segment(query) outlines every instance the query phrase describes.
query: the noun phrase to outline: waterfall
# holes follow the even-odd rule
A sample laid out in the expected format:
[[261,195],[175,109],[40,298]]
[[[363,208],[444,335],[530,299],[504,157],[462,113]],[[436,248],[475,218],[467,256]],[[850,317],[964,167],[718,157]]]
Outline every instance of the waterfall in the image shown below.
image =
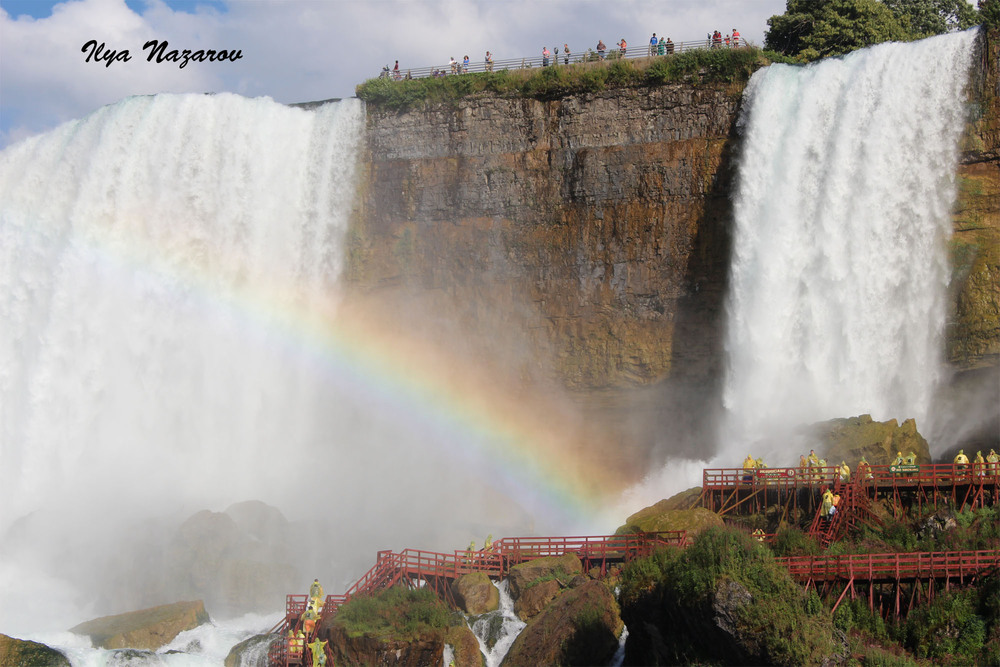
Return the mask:
[[509,580],[504,580],[497,585],[500,598],[499,606],[497,610],[483,614],[474,621],[471,628],[477,639],[486,662],[486,667],[497,667],[501,664],[517,637],[527,624],[514,613],[514,603],[509,591]]
[[738,185],[734,195],[735,227],[728,302],[727,361],[723,398],[727,416],[721,432],[722,451],[742,456],[744,444],[785,459],[775,463],[792,463],[791,452],[779,452],[785,436],[798,424],[869,413],[876,419],[916,417],[919,428],[926,428],[936,384],[941,380],[948,271],[946,245],[950,233],[959,140],[966,121],[964,92],[976,34],[975,30],[904,44],[888,43],[804,67],[774,65],[756,72],[745,91]]
[[[287,327],[302,326],[330,309],[329,287],[336,281],[342,255],[340,240],[354,193],[353,171],[361,124],[360,102],[347,102],[310,112],[232,95],[164,95],[130,98],[52,132],[7,149],[0,160],[0,253],[0,315],[5,323],[0,342],[1,525],[61,491],[127,490],[130,498],[174,492],[179,479],[189,488],[208,488],[225,479],[227,493],[259,498],[260,474],[241,474],[257,457],[274,456],[276,443],[309,439],[316,392],[306,358],[287,348]],[[268,478],[295,472],[275,455]]]
[[[16,520],[43,509],[71,519],[30,538],[54,560],[52,539],[80,536],[86,547],[67,539],[82,560],[112,537],[126,541],[119,516],[150,517],[169,510],[189,512],[253,498],[280,505],[301,496],[306,463],[332,438],[336,421],[329,406],[340,402],[308,342],[334,310],[334,290],[343,259],[342,242],[356,189],[354,174],[363,130],[363,107],[356,99],[306,110],[224,94],[134,96],[0,152],[0,391],[0,535]],[[24,623],[32,602],[64,612],[63,600],[37,600],[41,590],[22,575],[0,570],[0,597],[30,606],[7,610]],[[62,581],[49,587],[69,596]]]

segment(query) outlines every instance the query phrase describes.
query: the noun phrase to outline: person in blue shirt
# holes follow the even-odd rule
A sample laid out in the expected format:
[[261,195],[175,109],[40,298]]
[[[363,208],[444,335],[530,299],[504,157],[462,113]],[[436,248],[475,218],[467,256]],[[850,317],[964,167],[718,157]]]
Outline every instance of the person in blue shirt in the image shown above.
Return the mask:
[[652,56],[657,55],[657,50],[658,40],[655,32],[651,36],[649,51],[649,55]]

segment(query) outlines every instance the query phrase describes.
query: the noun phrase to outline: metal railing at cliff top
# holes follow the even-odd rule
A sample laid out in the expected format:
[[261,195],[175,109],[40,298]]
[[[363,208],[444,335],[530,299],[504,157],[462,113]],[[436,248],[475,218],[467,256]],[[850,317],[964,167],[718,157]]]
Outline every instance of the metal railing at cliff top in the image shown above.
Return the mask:
[[565,66],[574,64],[665,56],[698,49],[721,48],[746,48],[754,45],[741,38],[738,44],[714,43],[711,38],[698,40],[664,43],[662,50],[659,44],[654,48],[648,42],[633,46],[628,46],[624,52],[616,45],[611,45],[599,53],[595,46],[584,51],[567,53],[560,51],[553,53],[547,58],[540,54],[536,56],[499,60],[495,59],[491,62],[469,60],[469,64],[465,65],[462,60],[446,64],[426,67],[391,69],[386,65],[379,77],[400,80],[465,74],[469,73],[526,69],[549,66]]

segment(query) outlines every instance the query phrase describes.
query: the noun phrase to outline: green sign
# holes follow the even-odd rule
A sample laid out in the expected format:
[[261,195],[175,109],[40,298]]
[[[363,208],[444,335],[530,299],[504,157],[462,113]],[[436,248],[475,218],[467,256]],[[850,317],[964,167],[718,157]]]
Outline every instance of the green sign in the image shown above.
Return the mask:
[[920,466],[915,464],[896,464],[889,467],[890,472],[898,474],[903,473],[919,473],[920,469]]

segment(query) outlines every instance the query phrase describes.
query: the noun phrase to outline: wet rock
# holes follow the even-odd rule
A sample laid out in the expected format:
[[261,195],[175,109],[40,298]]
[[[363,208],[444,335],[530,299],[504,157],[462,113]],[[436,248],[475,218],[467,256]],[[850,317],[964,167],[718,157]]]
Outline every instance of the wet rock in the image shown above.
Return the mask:
[[548,665],[607,665],[617,649],[619,637],[624,626],[614,597],[605,585],[597,580],[588,582],[561,595],[532,620],[518,636],[503,662],[504,667]]
[[704,530],[710,527],[724,525],[722,518],[710,510],[700,507],[692,509],[672,509],[676,503],[671,499],[667,499],[643,509],[628,517],[625,524],[617,529],[616,534],[625,534],[639,532],[652,532],[672,530],[681,530],[686,531],[688,540],[692,539]]
[[485,573],[478,572],[464,575],[452,583],[452,592],[459,607],[463,609],[467,614],[477,616],[498,609],[499,605],[499,592]]
[[127,613],[103,617],[82,623],[70,629],[74,633],[89,636],[94,646],[109,649],[126,648],[155,650],[169,643],[181,632],[192,629],[211,620],[201,600],[197,601],[180,602]]
[[811,429],[819,444],[816,451],[832,465],[838,465],[843,459],[854,469],[863,454],[870,465],[891,465],[899,452],[906,456],[911,452],[916,453],[917,464],[928,464],[932,462],[927,441],[919,433],[914,419],[907,419],[901,426],[894,418],[884,422],[875,422],[869,414],[856,417],[830,420],[816,424]]
[[57,650],[40,643],[31,641],[14,638],[4,634],[0,634],[0,665],[7,667],[70,667],[70,662],[64,654]]
[[251,666],[267,667],[268,652],[272,643],[283,639],[277,635],[269,635],[264,634],[253,636],[233,646],[224,661],[224,667],[242,667]]

